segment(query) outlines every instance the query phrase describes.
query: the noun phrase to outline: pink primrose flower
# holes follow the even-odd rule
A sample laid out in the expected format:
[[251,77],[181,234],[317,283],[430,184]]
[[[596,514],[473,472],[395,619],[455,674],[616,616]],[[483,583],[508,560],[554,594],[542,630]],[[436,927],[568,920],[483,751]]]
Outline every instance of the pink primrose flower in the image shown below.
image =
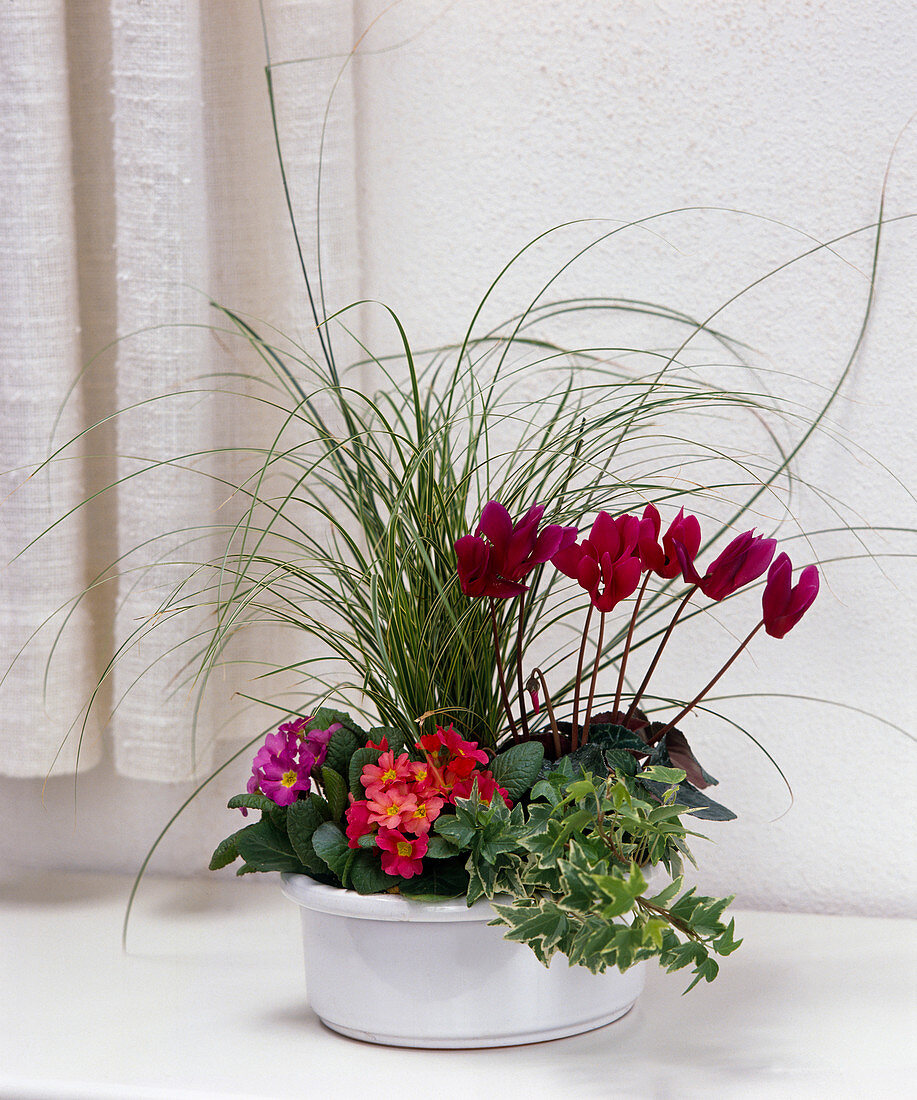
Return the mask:
[[631,595],[638,586],[641,572],[641,559],[635,554],[640,523],[636,516],[624,515],[614,518],[607,512],[599,511],[587,538],[562,549],[550,558],[556,568],[589,592],[591,600],[596,609],[604,613],[611,611],[620,601]]
[[396,760],[392,750],[381,754],[376,764],[368,764],[363,767],[360,780],[366,791],[384,790],[395,784],[403,784],[413,779],[413,770],[407,753],[401,753]]
[[436,796],[431,796],[419,802],[416,810],[404,820],[402,828],[406,831],[418,835],[428,834],[432,823],[438,816],[444,804],[444,799]]
[[374,788],[367,799],[369,821],[380,826],[384,830],[400,829],[405,821],[417,810],[418,800],[415,794],[411,793],[405,785],[399,784],[386,789]]
[[426,853],[428,846],[428,837],[424,834],[410,839],[396,829],[381,831],[377,837],[377,843],[381,851],[381,863],[383,871],[389,875],[410,878],[422,871],[422,858]]
[[509,809],[513,804],[506,790],[498,786],[492,774],[488,771],[476,771],[466,778],[456,782],[449,792],[448,799],[450,803],[454,804],[457,798],[470,798],[475,781],[477,781],[479,796],[482,802],[489,804],[498,792]]
[[762,598],[762,606],[765,629],[771,637],[782,638],[799,621],[814,601],[819,591],[819,573],[816,566],[810,565],[802,570],[796,585],[792,586],[792,565],[787,553],[781,553],[770,567]]
[[358,841],[361,837],[374,831],[374,825],[370,820],[369,806],[365,800],[354,800],[352,795],[349,795],[351,803],[345,813],[347,825],[345,830],[349,846],[355,849],[359,847]]
[[296,734],[276,732],[267,736],[264,746],[257,752],[252,764],[253,772],[246,786],[250,794],[259,791],[278,805],[287,806],[296,801],[300,792],[307,792],[311,787],[310,773],[315,761],[314,757],[301,743]]
[[701,533],[699,521],[692,515],[685,516],[683,507],[663,535],[661,547],[658,541],[662,523],[658,511],[652,503],[646,506],[638,528],[637,551],[644,569],[649,570],[666,579],[673,579],[683,572],[675,544],[680,544],[687,562],[693,563],[700,547]]
[[326,730],[306,729],[313,720],[311,716],[297,718],[280,726],[278,732],[287,735],[295,735],[305,743],[307,749],[315,759],[314,767],[320,767],[324,762],[327,752],[327,747],[333,734],[342,728],[341,723],[332,723]]

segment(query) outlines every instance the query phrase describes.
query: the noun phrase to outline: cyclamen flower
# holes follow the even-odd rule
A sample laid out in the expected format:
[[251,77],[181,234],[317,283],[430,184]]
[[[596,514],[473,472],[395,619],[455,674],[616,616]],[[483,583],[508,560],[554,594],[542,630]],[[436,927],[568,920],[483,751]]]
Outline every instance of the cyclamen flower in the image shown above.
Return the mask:
[[560,572],[573,579],[588,592],[595,608],[604,613],[611,611],[619,602],[632,594],[638,585],[641,572],[641,560],[635,554],[640,522],[635,516],[625,515],[615,518],[601,510],[593,523],[589,536],[581,542],[562,549],[552,556],[551,561]]
[[426,853],[428,846],[428,839],[426,835],[409,838],[399,831],[394,829],[381,831],[377,837],[377,843],[381,851],[381,860],[382,870],[389,875],[410,878],[422,871],[422,858]]
[[644,569],[651,571],[665,579],[673,579],[683,572],[676,545],[680,544],[686,560],[692,564],[700,548],[701,532],[699,521],[692,515],[685,516],[683,507],[663,535],[661,547],[658,540],[661,528],[661,519],[658,511],[652,503],[646,506],[638,528],[637,551]]
[[417,796],[410,792],[405,785],[400,784],[386,789],[374,788],[367,800],[369,820],[381,827],[383,831],[401,828],[403,824],[418,808]]
[[703,593],[713,600],[718,602],[726,598],[746,584],[756,579],[768,568],[776,548],[776,540],[756,535],[753,529],[740,535],[729,543],[722,553],[711,563],[704,576],[700,577],[684,548],[676,542],[676,549],[686,582],[698,585]]
[[253,761],[253,773],[248,782],[247,789],[249,793],[260,792],[280,806],[288,806],[297,800],[300,792],[307,792],[311,785],[310,774],[316,759],[295,734],[278,732],[267,736],[264,746],[258,751]]
[[802,570],[796,585],[792,586],[792,565],[787,553],[781,553],[770,567],[762,598],[762,606],[765,629],[771,637],[782,638],[798,622],[814,601],[819,591],[819,573],[816,566],[810,565]]
[[577,529],[548,524],[539,534],[537,529],[544,513],[544,506],[534,506],[514,525],[507,509],[496,501],[490,501],[485,506],[474,534],[459,538],[454,545],[461,588],[466,595],[473,597],[509,598],[528,590],[521,581],[533,568],[551,559],[558,551],[575,542]]

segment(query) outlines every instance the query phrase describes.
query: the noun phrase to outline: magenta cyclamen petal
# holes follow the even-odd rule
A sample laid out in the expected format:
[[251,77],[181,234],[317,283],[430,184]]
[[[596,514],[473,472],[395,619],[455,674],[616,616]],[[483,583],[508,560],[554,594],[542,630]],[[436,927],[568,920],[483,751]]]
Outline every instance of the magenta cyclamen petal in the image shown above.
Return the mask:
[[773,637],[781,638],[792,629],[809,608],[818,594],[820,582],[817,566],[809,565],[803,569],[796,585],[792,586],[792,566],[788,555],[781,553],[771,565],[762,598],[762,611],[766,633]]

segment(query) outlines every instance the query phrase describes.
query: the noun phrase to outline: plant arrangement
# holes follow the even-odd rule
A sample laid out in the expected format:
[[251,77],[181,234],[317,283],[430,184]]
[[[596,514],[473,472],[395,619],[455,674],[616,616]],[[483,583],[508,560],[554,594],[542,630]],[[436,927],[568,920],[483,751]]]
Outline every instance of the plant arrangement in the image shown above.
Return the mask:
[[[702,540],[699,520],[681,509],[660,540],[660,512],[648,503],[641,518],[600,511],[581,542],[576,527],[541,523],[545,508],[533,505],[515,524],[506,508],[492,499],[484,508],[475,531],[455,540],[455,582],[465,598],[486,602],[503,722],[486,748],[430,713],[418,717],[413,735],[398,726],[363,729],[347,714],[326,708],[284,723],[257,751],[246,793],[230,799],[229,808],[261,810],[261,821],[242,828],[218,845],[210,865],[215,870],[242,859],[238,873],[276,871],[305,874],[323,883],[366,894],[389,891],[424,900],[464,896],[469,906],[483,896],[495,902],[493,923],[507,927],[507,938],[527,944],[545,966],[556,952],[596,973],[655,957],[668,971],[693,966],[692,984],[717,976],[715,955],[726,956],[737,947],[733,921],[722,920],[730,899],[705,898],[683,884],[692,817],[725,820],[735,815],[702,792],[716,781],[699,765],[677,724],[701,701],[761,628],[780,639],[797,623],[818,595],[818,569],[807,565],[793,585],[791,561],[785,552],[774,558],[777,541],[747,531],[733,540],[700,576],[695,562]],[[639,705],[663,648],[695,592],[718,603],[765,574],[759,621],[706,686],[668,722],[650,721]],[[573,685],[572,719],[559,722],[542,670],[524,671],[526,579],[549,564],[588,593],[589,601]],[[626,701],[623,690],[629,653],[642,602],[651,580],[687,583],[638,690]],[[594,713],[607,615],[633,596],[611,711]],[[502,655],[497,602],[517,602],[515,708]],[[584,670],[593,610],[601,617],[591,672]],[[650,886],[648,875],[661,864],[669,881]],[[548,724],[542,724],[541,692]]]

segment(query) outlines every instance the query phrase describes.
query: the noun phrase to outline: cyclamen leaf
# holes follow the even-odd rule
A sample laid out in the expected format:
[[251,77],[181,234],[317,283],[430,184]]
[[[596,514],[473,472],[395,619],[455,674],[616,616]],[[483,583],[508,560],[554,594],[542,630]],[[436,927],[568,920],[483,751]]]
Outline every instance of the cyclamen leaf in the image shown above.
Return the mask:
[[490,765],[490,770],[498,785],[505,788],[511,800],[516,803],[530,790],[538,775],[544,761],[544,747],[539,741],[528,741],[513,746],[495,757]]

